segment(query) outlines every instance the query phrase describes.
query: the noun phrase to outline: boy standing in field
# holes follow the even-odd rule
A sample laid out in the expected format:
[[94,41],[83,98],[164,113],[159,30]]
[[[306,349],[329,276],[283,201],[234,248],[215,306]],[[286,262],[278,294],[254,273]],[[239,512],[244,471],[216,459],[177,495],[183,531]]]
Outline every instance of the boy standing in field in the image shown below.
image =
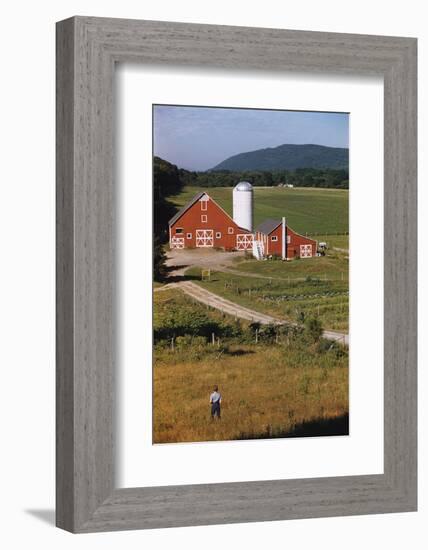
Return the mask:
[[218,390],[218,386],[216,384],[213,389],[213,394],[212,392],[210,396],[211,412],[211,418],[214,419],[216,415],[219,420],[221,417],[221,395]]

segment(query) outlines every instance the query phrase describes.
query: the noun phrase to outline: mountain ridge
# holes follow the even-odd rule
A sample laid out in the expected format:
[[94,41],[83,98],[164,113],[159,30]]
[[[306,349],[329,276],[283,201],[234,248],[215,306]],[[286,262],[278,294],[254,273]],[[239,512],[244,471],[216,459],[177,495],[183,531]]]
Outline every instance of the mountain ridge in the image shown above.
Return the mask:
[[239,153],[227,158],[208,171],[215,171],[228,170],[232,171],[247,170],[271,171],[278,170],[294,170],[300,168],[341,169],[348,169],[349,161],[349,149],[313,144],[283,144],[276,147],[272,147]]

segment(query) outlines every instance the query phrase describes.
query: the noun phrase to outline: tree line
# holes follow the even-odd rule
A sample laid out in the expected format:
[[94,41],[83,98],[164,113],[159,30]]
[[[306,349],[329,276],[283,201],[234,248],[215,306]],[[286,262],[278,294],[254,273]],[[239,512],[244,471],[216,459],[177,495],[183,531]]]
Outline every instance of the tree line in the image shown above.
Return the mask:
[[261,171],[212,171],[204,172],[190,171],[183,169],[178,169],[178,176],[185,186],[206,187],[231,187],[240,181],[247,181],[256,186],[270,186],[291,185],[295,187],[312,187],[345,189],[349,189],[349,175],[348,170],[342,169],[329,169],[299,168],[295,170]]
[[176,206],[169,202],[168,197],[178,194],[184,185],[180,176],[178,167],[158,157],[154,157],[153,170],[153,189],[154,219],[153,223],[154,239],[153,262],[154,280],[161,281],[166,276],[165,255],[163,246],[168,240],[168,221],[175,214],[177,210]]

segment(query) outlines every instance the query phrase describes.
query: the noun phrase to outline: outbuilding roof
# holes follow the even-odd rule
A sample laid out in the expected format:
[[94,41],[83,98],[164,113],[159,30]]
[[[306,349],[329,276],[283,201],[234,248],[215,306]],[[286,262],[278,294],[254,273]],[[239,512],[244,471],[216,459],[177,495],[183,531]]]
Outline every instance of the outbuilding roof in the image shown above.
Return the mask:
[[203,191],[198,193],[184,206],[168,221],[169,225],[173,225],[188,209],[204,195],[207,193],[203,192]]
[[262,234],[269,235],[273,231],[282,223],[281,220],[267,219],[259,225],[255,230],[257,232],[264,233]]

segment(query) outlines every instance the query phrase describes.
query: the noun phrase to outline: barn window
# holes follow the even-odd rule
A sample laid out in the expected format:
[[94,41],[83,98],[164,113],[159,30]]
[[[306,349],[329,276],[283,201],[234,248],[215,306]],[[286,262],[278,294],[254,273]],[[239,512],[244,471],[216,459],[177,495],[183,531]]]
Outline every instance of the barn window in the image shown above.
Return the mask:
[[276,236],[272,236],[271,239],[272,242],[276,242],[278,241],[278,237]]
[[291,236],[289,235],[287,235],[287,244],[290,244],[291,242]]
[[221,236],[221,232],[216,232],[216,238],[219,239],[220,239],[222,235]]
[[201,215],[201,222],[203,223],[207,223],[207,215]]
[[207,201],[205,200],[201,200],[200,202],[201,206],[201,210],[204,211],[208,210],[207,209]]
[[187,233],[186,238],[188,239],[192,239],[192,233]]
[[228,227],[228,234],[233,234],[234,232],[234,228],[232,227]]
[[182,234],[183,232],[183,228],[178,228],[178,226],[175,230],[175,233],[178,234]]

